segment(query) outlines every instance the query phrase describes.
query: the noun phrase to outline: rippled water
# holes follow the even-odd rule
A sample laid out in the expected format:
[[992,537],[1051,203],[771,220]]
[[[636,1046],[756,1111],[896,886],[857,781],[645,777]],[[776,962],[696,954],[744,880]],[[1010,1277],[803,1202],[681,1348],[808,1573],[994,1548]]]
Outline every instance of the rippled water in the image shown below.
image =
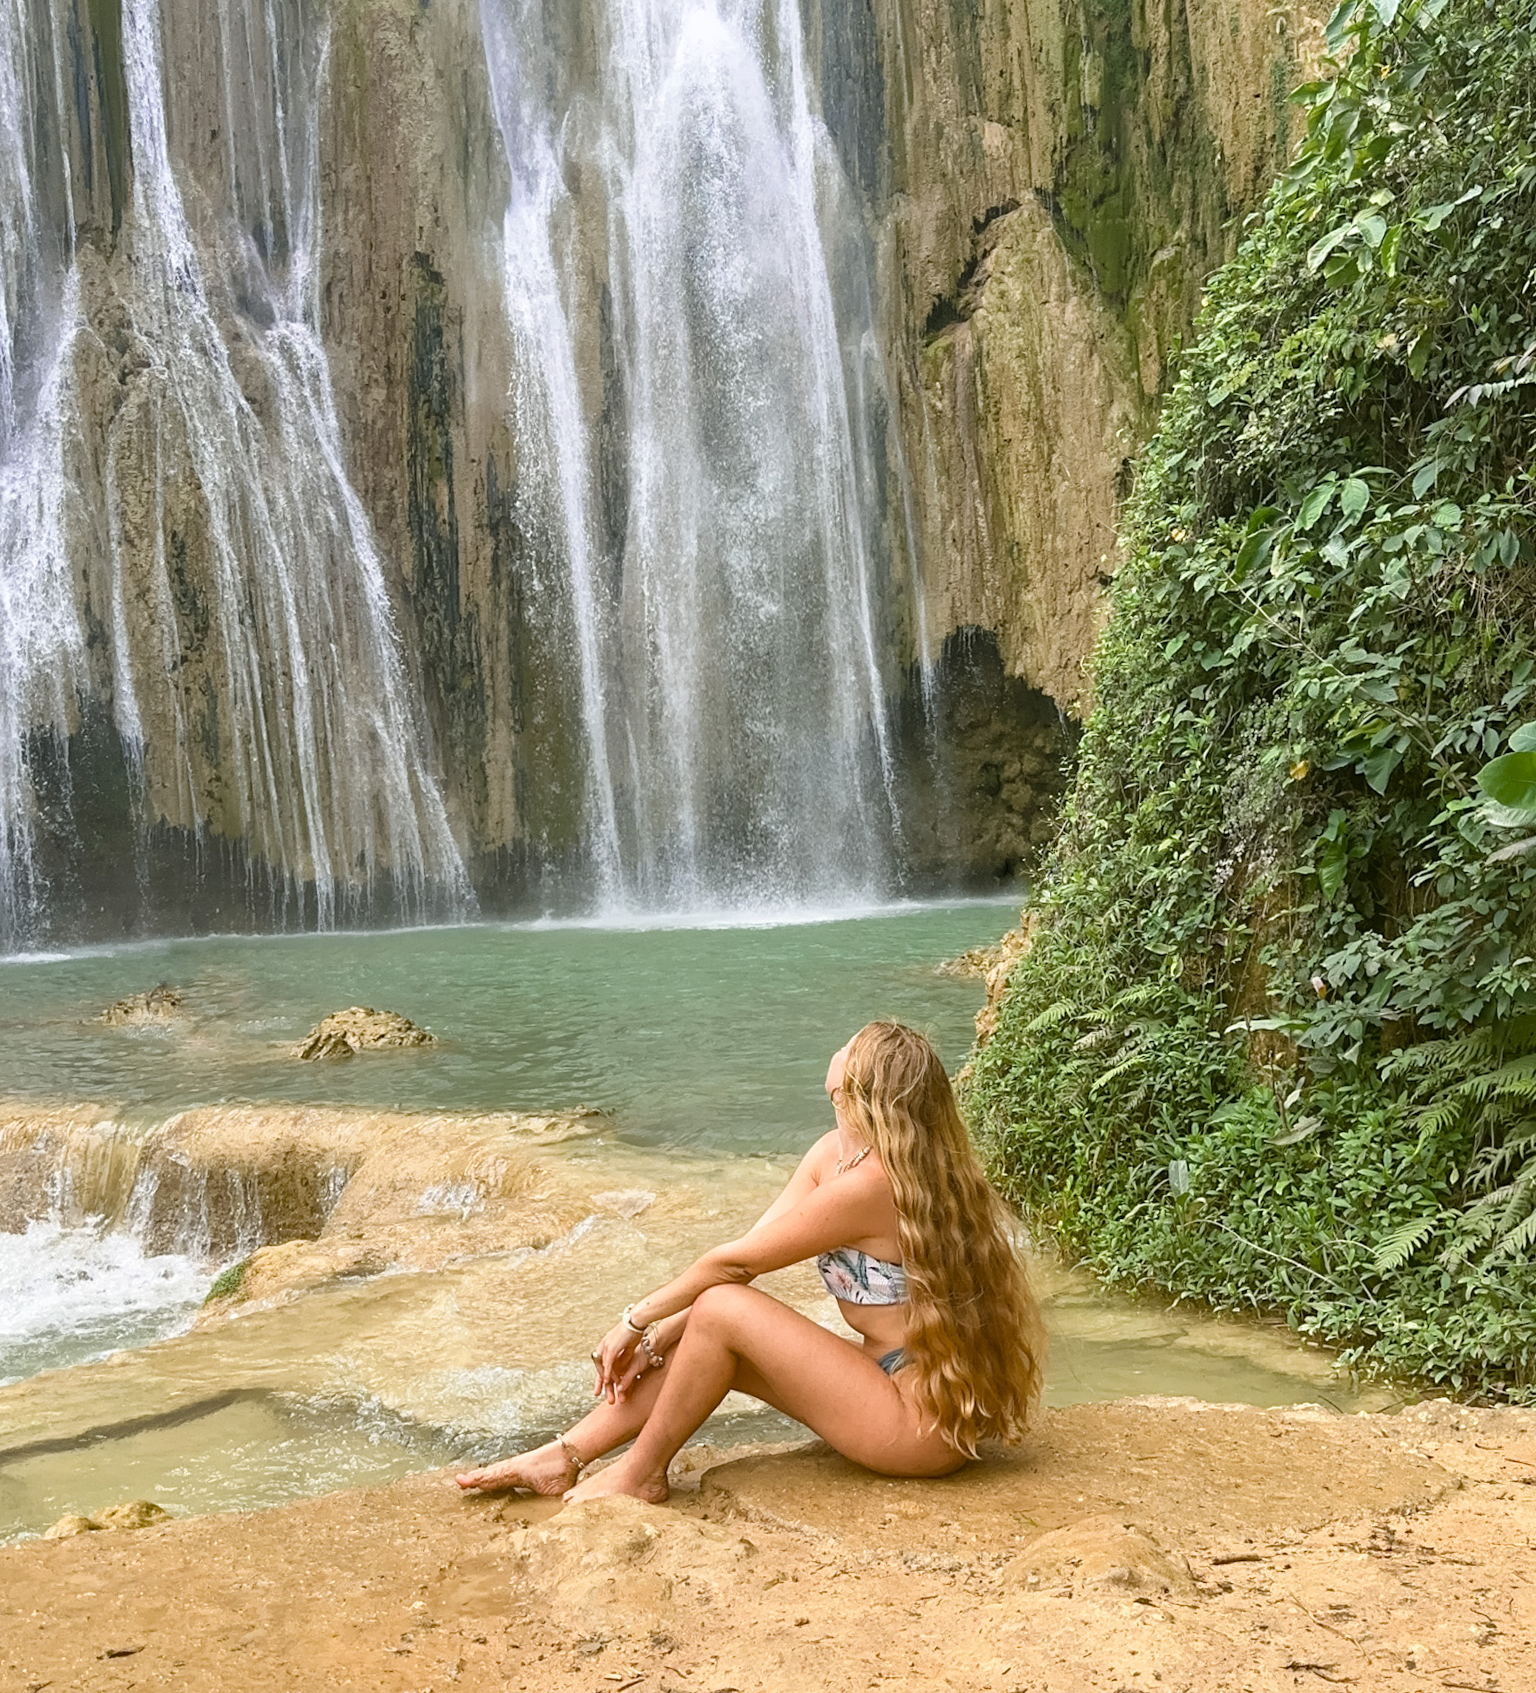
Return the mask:
[[[900,1015],[929,1030],[948,1063],[959,1062],[969,1042],[979,987],[935,974],[936,961],[995,938],[1016,916],[1012,905],[996,901],[924,906],[816,921],[619,928],[578,925],[473,926],[334,935],[178,940],[34,960],[0,960],[0,1020],[7,1042],[0,1094],[112,1101],[144,1119],[189,1105],[233,1100],[320,1102],[406,1109],[535,1110],[585,1103],[613,1111],[622,1137],[657,1144],[752,1152],[798,1149],[827,1117],[820,1086],[828,1056],[853,1031],[876,1015]],[[445,1044],[433,1053],[378,1054],[348,1063],[297,1064],[286,1050],[326,1013],[357,1003],[397,1011],[432,1029]],[[165,980],[185,995],[186,1015],[171,1027],[124,1031],[91,1021],[110,1002]]]

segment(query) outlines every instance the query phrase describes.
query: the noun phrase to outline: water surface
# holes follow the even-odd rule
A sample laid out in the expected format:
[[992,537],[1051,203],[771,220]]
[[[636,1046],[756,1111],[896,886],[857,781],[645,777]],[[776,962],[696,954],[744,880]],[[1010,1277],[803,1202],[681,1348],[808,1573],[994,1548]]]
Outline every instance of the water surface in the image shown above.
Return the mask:
[[[643,1142],[749,1153],[800,1149],[831,1120],[820,1088],[830,1053],[872,1017],[899,1016],[925,1028],[949,1065],[959,1063],[971,1039],[978,985],[937,974],[939,960],[994,939],[1017,915],[1013,902],[975,901],[808,922],[616,928],[581,925],[481,925],[371,933],[175,940],[28,960],[0,960],[0,1019],[7,1041],[0,1092],[11,1097],[111,1101],[148,1120],[194,1104],[290,1101],[429,1110],[545,1110],[584,1102],[612,1112],[620,1135]],[[287,1051],[322,1015],[353,1004],[392,1009],[433,1030],[445,1043],[438,1051],[371,1055],[349,1062],[297,1063]],[[183,992],[186,1016],[166,1028],[123,1030],[93,1021],[105,1005],[164,980]]]

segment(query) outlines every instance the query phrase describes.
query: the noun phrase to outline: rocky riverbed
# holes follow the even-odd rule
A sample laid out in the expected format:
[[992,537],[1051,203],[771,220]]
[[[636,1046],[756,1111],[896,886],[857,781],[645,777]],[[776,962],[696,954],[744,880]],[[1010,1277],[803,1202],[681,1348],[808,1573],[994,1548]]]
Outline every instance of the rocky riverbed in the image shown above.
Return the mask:
[[1536,1513],[1536,1415],[1431,1404],[1390,1416],[1271,1410],[1149,1399],[1046,1411],[1026,1448],[937,1482],[888,1481],[860,1471],[816,1446],[729,1456],[694,1447],[680,1456],[670,1507],[607,1500],[561,1511],[553,1500],[461,1500],[444,1473],[254,1513],[212,1516],[0,1549],[0,1683],[25,1690],[365,1688],[383,1693],[493,1689],[726,1693],[945,1687],[1038,1693],[1255,1693],[1336,1685],[1417,1693],[1436,1687],[1507,1693],[1536,1684],[1536,1587],[1530,1575]]

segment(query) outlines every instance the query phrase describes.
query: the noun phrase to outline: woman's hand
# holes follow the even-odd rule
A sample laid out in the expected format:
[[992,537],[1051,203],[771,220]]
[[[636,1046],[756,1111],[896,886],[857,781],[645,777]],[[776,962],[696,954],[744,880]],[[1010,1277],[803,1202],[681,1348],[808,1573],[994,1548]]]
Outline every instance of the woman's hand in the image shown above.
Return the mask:
[[641,1371],[636,1369],[636,1364],[645,1365],[648,1361],[639,1349],[639,1336],[621,1320],[602,1340],[592,1355],[596,1373],[594,1397],[604,1397],[611,1403],[616,1403],[625,1397],[628,1388]]
[[[647,1332],[650,1338],[649,1350],[622,1322],[605,1338],[594,1357],[598,1378],[593,1397],[606,1396],[612,1404],[625,1400],[648,1370],[661,1368],[683,1334],[688,1318],[688,1311],[684,1310],[652,1324]],[[603,1360],[609,1357],[610,1342],[618,1346],[611,1356],[610,1373],[605,1377]]]

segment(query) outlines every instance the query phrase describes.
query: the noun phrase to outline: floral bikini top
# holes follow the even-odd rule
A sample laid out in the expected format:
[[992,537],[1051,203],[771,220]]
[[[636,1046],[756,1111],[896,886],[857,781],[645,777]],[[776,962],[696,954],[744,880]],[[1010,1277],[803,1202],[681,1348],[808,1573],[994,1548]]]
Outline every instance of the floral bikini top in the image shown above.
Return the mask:
[[829,1292],[839,1300],[862,1305],[893,1305],[905,1303],[908,1297],[907,1278],[903,1264],[879,1260],[859,1249],[842,1247],[818,1256],[817,1267]]

